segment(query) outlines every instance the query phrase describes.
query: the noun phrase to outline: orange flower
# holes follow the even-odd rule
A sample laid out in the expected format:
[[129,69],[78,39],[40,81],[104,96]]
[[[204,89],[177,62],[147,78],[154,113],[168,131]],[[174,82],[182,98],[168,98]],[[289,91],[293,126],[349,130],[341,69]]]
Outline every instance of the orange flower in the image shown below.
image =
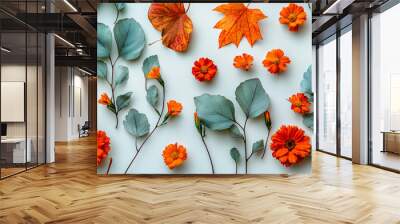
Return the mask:
[[291,109],[296,113],[302,114],[302,115],[306,114],[310,112],[310,107],[311,103],[308,101],[308,97],[303,93],[298,93],[293,95],[288,99],[291,103]]
[[104,131],[99,130],[98,132],[97,130],[97,165],[100,165],[103,160],[104,159],[106,158],[110,150],[111,150],[110,145],[110,139],[106,134]]
[[196,111],[194,114],[194,120],[196,128],[199,129],[200,127],[200,118],[199,120],[198,115]]
[[263,61],[263,65],[268,69],[270,73],[275,74],[277,74],[283,72],[287,70],[287,64],[290,64],[291,61],[290,60],[287,56],[284,56],[284,52],[280,49],[274,49],[270,51],[269,51]]
[[168,108],[168,115],[172,116],[176,116],[179,115],[182,110],[182,104],[181,104],[178,102],[174,100],[169,100],[167,104]]
[[304,130],[301,129],[296,126],[287,125],[283,125],[272,137],[272,142],[270,146],[271,151],[273,151],[272,156],[279,160],[281,164],[287,167],[294,165],[302,161],[302,160],[310,155],[311,149],[310,138],[304,134]]
[[244,53],[241,55],[239,55],[234,58],[234,64],[233,62],[234,67],[247,71],[250,69],[253,63],[253,57],[251,55]]
[[281,11],[280,12],[280,16],[279,20],[281,24],[287,24],[289,30],[293,32],[297,32],[299,27],[300,26],[304,24],[307,18],[306,19],[307,16],[302,6],[300,6],[296,4],[290,3],[287,7],[283,7]]
[[183,164],[183,162],[187,159],[187,155],[186,148],[183,146],[176,143],[174,144],[170,144],[167,146],[165,148],[163,152],[163,156],[165,164],[170,168],[168,169],[173,169]]
[[269,131],[271,128],[271,126],[272,124],[269,111],[265,111],[267,112],[264,112],[264,120],[266,125]]
[[194,62],[194,66],[192,68],[192,73],[197,80],[202,82],[203,81],[210,81],[213,79],[217,72],[217,67],[213,62],[213,61],[208,58],[200,58],[200,59]]
[[100,99],[99,98],[98,103],[103,105],[107,106],[112,104],[111,100],[108,96],[107,93],[102,93]]
[[145,76],[149,79],[159,79],[160,77],[160,67],[154,66],[156,67],[152,67],[151,71]]

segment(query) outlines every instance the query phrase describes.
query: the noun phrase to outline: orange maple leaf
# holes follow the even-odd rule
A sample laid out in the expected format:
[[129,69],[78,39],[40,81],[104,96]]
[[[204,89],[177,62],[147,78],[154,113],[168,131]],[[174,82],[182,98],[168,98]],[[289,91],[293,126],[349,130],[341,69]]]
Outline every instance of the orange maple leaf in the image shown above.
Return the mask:
[[218,29],[222,29],[219,38],[219,48],[220,48],[231,43],[233,43],[238,47],[243,36],[245,36],[252,47],[256,41],[262,39],[262,37],[258,23],[261,20],[268,17],[259,9],[250,9],[242,3],[229,3],[221,5],[213,10],[220,12],[224,14],[224,18],[223,18],[213,27]]
[[187,15],[183,3],[152,3],[148,11],[148,17],[154,28],[162,33],[162,43],[167,47],[178,52],[183,52],[187,50],[190,40],[193,29],[192,21]]

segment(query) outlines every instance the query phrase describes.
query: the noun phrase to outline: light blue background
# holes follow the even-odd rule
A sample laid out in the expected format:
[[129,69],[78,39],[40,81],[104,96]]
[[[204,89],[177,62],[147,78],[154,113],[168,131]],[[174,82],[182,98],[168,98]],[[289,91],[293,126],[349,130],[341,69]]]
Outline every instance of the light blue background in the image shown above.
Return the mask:
[[[260,8],[268,18],[263,20],[259,23],[263,39],[256,42],[252,49],[247,40],[243,38],[238,48],[233,43],[218,50],[218,38],[221,30],[212,28],[224,16],[220,13],[211,11],[221,3],[191,3],[188,15],[192,21],[194,29],[188,51],[184,53],[177,53],[163,46],[161,42],[146,47],[142,55],[137,61],[129,62],[119,60],[119,64],[128,66],[130,71],[129,81],[124,87],[117,90],[117,94],[133,91],[132,106],[147,115],[152,129],[158,117],[147,102],[145,96],[144,77],[141,69],[143,60],[150,55],[158,54],[161,66],[161,73],[166,83],[166,100],[175,99],[183,104],[183,111],[179,117],[173,119],[166,125],[158,129],[145,145],[128,173],[143,174],[211,174],[209,160],[193,122],[193,113],[195,109],[193,97],[206,93],[224,95],[234,103],[237,120],[243,125],[244,115],[236,101],[234,93],[236,88],[241,82],[251,78],[259,78],[272,101],[270,108],[273,126],[271,136],[282,124],[296,124],[305,130],[307,135],[313,136],[312,130],[306,128],[302,123],[302,116],[296,114],[290,110],[290,104],[287,99],[293,94],[300,91],[300,83],[303,74],[312,62],[311,27],[311,13],[308,4],[301,4],[307,12],[307,22],[297,33],[289,32],[287,26],[279,23],[279,12],[287,3],[281,4],[251,3],[250,8]],[[125,131],[123,124],[128,109],[119,115],[120,124],[116,131],[114,115],[103,106],[98,104],[98,129],[106,131],[110,137],[112,150],[109,155],[113,158],[113,162],[110,173],[115,174],[120,174],[124,172],[135,153],[134,144],[134,138]],[[243,157],[243,142],[232,139],[227,133],[213,132],[208,129],[206,140],[212,156],[216,173],[221,174],[231,174],[235,172],[235,164],[228,153],[232,147],[237,147]],[[248,173],[266,174],[309,173],[311,169],[311,158],[291,168],[283,167],[273,156],[268,148],[265,158],[261,159],[255,156],[249,161]],[[161,39],[161,33],[152,27],[147,15],[150,4],[146,3],[128,3],[120,18],[133,18],[140,23],[144,30],[147,43]],[[275,48],[282,49],[292,62],[288,67],[288,71],[278,76],[273,76],[263,67],[262,62],[267,52]],[[186,146],[189,157],[183,166],[170,171],[163,162],[162,153],[165,146],[177,142]],[[201,57],[210,57],[218,67],[218,72],[212,83],[201,83],[194,79],[191,70],[194,61]],[[262,118],[254,120],[249,120],[247,132],[249,154],[253,142],[265,138],[267,132]],[[98,11],[98,22],[106,24],[112,29],[116,14],[114,4],[99,4]],[[233,67],[233,57],[243,53],[248,53],[254,56],[253,69],[249,72],[244,72]],[[98,97],[102,92],[112,93],[104,81],[98,80]],[[107,167],[107,162],[98,168],[98,173],[104,173]],[[244,173],[244,157],[239,165],[239,173]],[[117,49],[114,42],[113,59],[116,59]]]

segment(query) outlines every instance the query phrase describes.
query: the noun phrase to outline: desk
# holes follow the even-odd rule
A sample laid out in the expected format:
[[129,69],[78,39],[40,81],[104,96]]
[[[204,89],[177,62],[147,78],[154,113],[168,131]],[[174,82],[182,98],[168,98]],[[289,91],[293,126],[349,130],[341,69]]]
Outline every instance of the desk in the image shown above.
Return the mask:
[[[6,159],[7,162],[14,163],[20,163],[31,162],[31,146],[32,144],[31,139],[28,138],[26,142],[28,143],[26,149],[26,155],[25,153],[25,138],[7,138],[5,139],[1,139],[2,151],[2,157]],[[3,157],[3,151],[5,155]],[[8,154],[12,154],[12,156],[10,155]]]
[[398,131],[385,131],[381,132],[383,135],[383,148],[382,152],[389,152],[393,153],[400,154],[400,132]]

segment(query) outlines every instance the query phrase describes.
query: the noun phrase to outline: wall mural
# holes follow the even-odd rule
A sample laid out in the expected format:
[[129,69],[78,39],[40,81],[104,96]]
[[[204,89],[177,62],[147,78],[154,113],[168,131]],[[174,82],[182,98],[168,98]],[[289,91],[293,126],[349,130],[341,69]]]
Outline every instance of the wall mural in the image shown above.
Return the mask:
[[267,3],[105,3],[98,5],[97,43],[98,101],[97,165],[98,174],[278,174],[309,173],[311,169],[311,153],[313,129],[313,96],[311,74],[311,12],[309,4]]

